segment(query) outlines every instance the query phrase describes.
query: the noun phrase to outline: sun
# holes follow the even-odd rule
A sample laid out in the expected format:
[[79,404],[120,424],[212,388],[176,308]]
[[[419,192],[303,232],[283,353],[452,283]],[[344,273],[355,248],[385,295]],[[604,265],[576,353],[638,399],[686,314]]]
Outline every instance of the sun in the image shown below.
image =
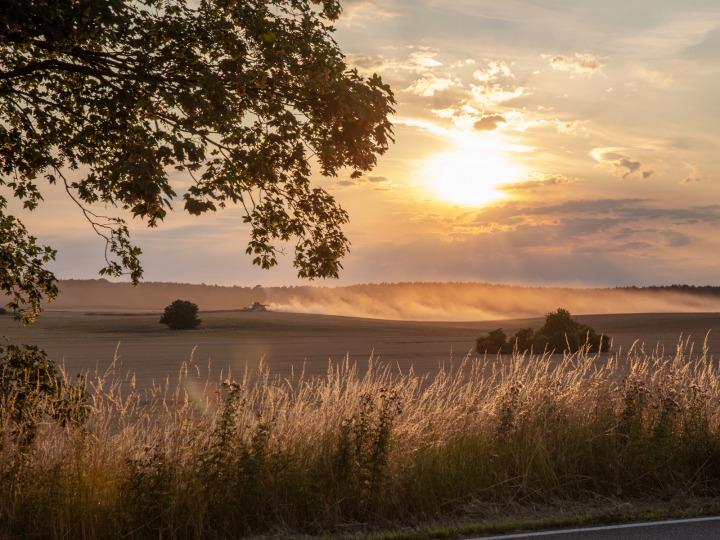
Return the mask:
[[516,182],[527,175],[525,168],[510,157],[509,153],[499,145],[491,141],[481,140],[458,145],[454,150],[433,155],[426,160],[421,171],[421,179],[437,199],[453,204],[467,206],[483,206],[505,198],[507,194],[501,190],[501,186]]

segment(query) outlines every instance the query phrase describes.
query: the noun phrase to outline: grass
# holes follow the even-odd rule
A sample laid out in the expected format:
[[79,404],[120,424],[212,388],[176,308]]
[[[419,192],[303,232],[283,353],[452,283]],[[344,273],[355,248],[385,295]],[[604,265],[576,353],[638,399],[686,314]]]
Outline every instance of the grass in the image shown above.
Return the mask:
[[[492,508],[484,512],[483,519],[467,520],[459,520],[452,522],[425,523],[418,526],[381,531],[359,532],[341,536],[333,535],[325,538],[339,540],[419,540],[458,539],[473,536],[497,535],[521,532],[529,532],[603,525],[612,525],[643,521],[651,521],[717,515],[720,511],[720,504],[715,498],[707,499],[698,498],[666,501],[641,501],[597,500],[581,503],[564,501],[560,504],[535,506],[531,509],[504,507]],[[307,540],[319,538],[307,536]]]
[[[349,362],[329,367],[325,377],[274,378],[265,367],[234,380],[226,375],[216,383],[191,363],[183,366],[176,383],[167,382],[144,394],[134,389],[132,377],[106,373],[89,378],[90,414],[84,425],[56,423],[47,404],[33,402],[38,429],[31,444],[25,444],[13,417],[13,395],[0,399],[0,537],[77,538],[232,538],[250,535],[309,535],[352,536],[360,532],[375,538],[426,538],[498,531],[482,519],[540,507],[592,504],[596,501],[679,500],[716,496],[720,491],[720,382],[717,364],[703,351],[696,354],[682,342],[674,354],[633,349],[621,355],[599,356],[583,350],[560,360],[546,355],[516,355],[511,358],[468,358],[460,365],[423,377],[377,364],[362,372]],[[581,511],[574,516],[525,521],[527,527],[585,522]],[[417,529],[419,523],[468,523],[480,516],[479,524]]]

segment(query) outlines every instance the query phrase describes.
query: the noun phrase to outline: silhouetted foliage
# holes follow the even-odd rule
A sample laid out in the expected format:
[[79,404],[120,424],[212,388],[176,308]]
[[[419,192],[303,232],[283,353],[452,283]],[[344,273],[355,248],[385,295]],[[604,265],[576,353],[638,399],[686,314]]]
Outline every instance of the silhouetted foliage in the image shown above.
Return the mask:
[[486,352],[491,353],[504,352],[507,347],[507,337],[505,333],[502,329],[499,328],[490,332],[485,336],[480,337],[476,341],[476,350],[480,353]]
[[622,290],[634,292],[639,291],[664,292],[674,292],[686,294],[709,296],[715,296],[720,295],[720,286],[702,285],[672,284],[673,285],[655,286],[636,286],[616,287],[617,290]]
[[164,312],[159,322],[168,326],[173,330],[188,329],[196,328],[202,322],[198,317],[198,306],[192,302],[178,299],[173,302],[165,308]]
[[515,347],[520,351],[528,350],[533,347],[534,339],[534,332],[532,328],[524,328],[519,330],[512,336],[510,344]]
[[[279,244],[294,240],[294,264],[301,278],[337,277],[349,243],[342,230],[349,216],[326,190],[310,186],[312,159],[323,176],[334,176],[347,167],[354,179],[373,168],[392,140],[393,91],[376,75],[366,78],[348,66],[333,36],[334,24],[341,12],[340,0],[67,0],[63,1],[5,0],[0,11],[0,182],[25,208],[33,211],[42,200],[42,182],[61,184],[106,245],[106,264],[99,273],[112,276],[128,274],[135,284],[142,278],[141,250],[130,241],[128,225],[122,217],[97,215],[89,205],[117,206],[153,227],[163,220],[177,194],[168,179],[171,171],[190,186],[183,194],[184,210],[196,215],[237,204],[244,210],[250,236],[246,251],[263,269],[276,265]],[[38,244],[16,217],[6,214],[7,199],[0,197],[0,286],[27,322],[35,318],[43,298],[52,299],[57,293],[54,276],[44,266],[56,256],[53,249]]]
[[50,416],[64,426],[69,423],[83,424],[89,413],[86,385],[82,376],[77,384],[69,384],[64,378],[53,361],[49,359],[45,351],[31,345],[0,347],[0,397],[6,410],[10,410],[16,439],[22,445],[28,445],[34,440],[37,424],[46,416]]
[[530,328],[525,328],[518,331],[508,340],[502,329],[497,329],[477,339],[476,350],[479,354],[490,353],[495,354],[499,352],[507,354],[512,353],[516,349],[521,353],[532,349],[536,352],[550,351],[561,352],[575,352],[587,345],[589,352],[605,352],[609,350],[610,344],[610,337],[599,334],[592,328],[573,319],[568,310],[560,308],[554,312],[548,313],[544,325],[536,331]]

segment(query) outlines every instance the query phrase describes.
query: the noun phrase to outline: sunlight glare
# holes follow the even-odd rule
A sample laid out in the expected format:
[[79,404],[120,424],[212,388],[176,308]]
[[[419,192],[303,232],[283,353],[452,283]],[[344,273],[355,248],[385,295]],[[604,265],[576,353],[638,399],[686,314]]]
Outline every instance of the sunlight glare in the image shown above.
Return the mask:
[[427,159],[422,169],[422,179],[425,184],[439,200],[454,204],[468,206],[482,206],[505,198],[506,194],[502,191],[501,186],[516,182],[528,174],[522,165],[512,160],[507,151],[496,141],[488,139],[480,139],[469,142],[461,143],[453,150],[433,155]]

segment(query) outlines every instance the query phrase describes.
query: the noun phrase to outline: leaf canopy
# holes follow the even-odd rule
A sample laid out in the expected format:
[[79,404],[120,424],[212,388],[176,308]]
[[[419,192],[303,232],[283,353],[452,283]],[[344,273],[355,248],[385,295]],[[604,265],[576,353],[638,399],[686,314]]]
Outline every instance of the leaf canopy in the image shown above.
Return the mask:
[[[348,66],[333,36],[333,24],[341,12],[339,0],[3,0],[0,12],[0,185],[32,211],[42,200],[43,182],[61,183],[97,233],[106,240],[106,266],[99,272],[113,277],[128,273],[135,284],[142,278],[141,252],[131,241],[124,219],[93,213],[92,205],[115,207],[155,227],[179,199],[188,213],[199,215],[231,204],[241,206],[250,231],[246,252],[263,268],[275,266],[284,243],[294,242],[294,264],[300,278],[337,277],[350,244],[342,230],[349,217],[330,194],[310,183],[313,165],[325,176],[335,176],[346,167],[355,176],[371,169],[392,141],[393,91],[376,75],[366,78]],[[13,298],[13,307],[28,321],[37,315],[42,297],[52,298],[57,292],[52,275],[42,266],[54,258],[54,250],[37,244],[17,219],[7,213],[7,199],[0,199],[0,287]],[[170,182],[170,174],[184,178],[182,192]]]

